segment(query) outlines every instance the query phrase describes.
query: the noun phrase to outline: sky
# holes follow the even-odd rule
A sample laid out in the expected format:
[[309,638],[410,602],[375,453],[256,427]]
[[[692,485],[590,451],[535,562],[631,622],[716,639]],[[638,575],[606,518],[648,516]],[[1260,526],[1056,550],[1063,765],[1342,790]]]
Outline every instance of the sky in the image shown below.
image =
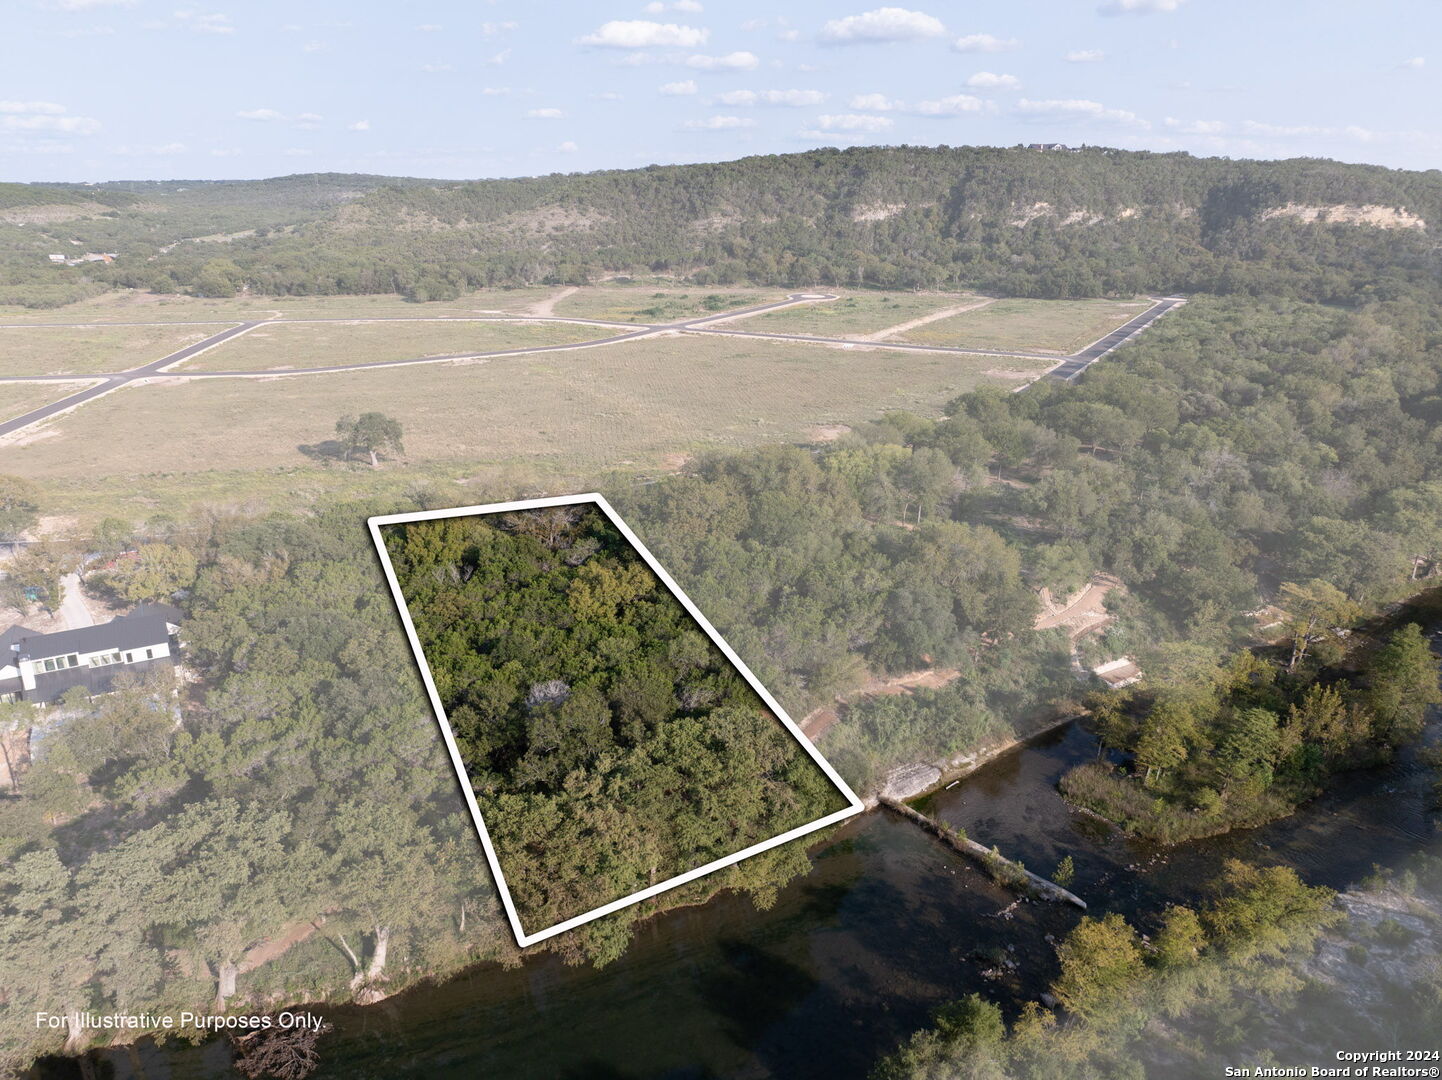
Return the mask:
[[1044,141],[1254,158],[1315,156],[1417,169],[1442,166],[1442,4],[1430,0],[918,0],[921,6],[870,5],[864,0],[400,0],[0,0],[0,180],[245,179],[325,170],[448,178],[479,178],[707,161],[848,145],[1007,145]]

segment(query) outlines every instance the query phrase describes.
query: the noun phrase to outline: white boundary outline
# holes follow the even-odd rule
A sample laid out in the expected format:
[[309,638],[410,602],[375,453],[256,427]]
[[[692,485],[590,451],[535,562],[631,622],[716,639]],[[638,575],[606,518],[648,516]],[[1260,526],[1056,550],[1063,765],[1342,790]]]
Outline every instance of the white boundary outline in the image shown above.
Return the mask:
[[[368,525],[436,717],[517,942],[523,948],[572,929],[850,817],[864,810],[863,803],[667,572],[601,494],[590,493],[439,510],[372,516]],[[588,503],[596,505],[633,547],[796,740],[844,796],[849,806],[819,819],[529,935],[522,926],[478,804],[381,533],[387,525]]]

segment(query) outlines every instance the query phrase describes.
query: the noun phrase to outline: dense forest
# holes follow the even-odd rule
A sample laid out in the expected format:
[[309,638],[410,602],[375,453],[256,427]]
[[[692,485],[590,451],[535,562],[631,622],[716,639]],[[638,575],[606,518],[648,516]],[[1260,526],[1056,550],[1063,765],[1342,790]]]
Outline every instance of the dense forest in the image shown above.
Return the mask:
[[[1290,295],[1340,303],[1389,296],[1435,269],[1435,252],[1422,224],[1442,221],[1442,180],[1437,175],[1306,159],[1264,163],[1092,148],[1066,155],[983,147],[859,147],[691,165],[456,183],[329,174],[240,183],[138,183],[0,188],[0,262],[8,282],[0,302],[49,306],[115,286],[226,297],[242,290],[263,294],[401,293],[415,300],[448,299],[474,287],[587,282],[622,273],[664,272],[701,284],[836,285],[896,288],[967,288],[1018,296],[1079,297],[1173,291]],[[51,266],[46,253],[77,250],[116,252],[112,265]],[[1348,207],[1379,209],[1386,228],[1345,225]],[[36,201],[56,204],[58,221],[34,215]],[[1306,206],[1323,210],[1315,222],[1295,213]]]
[[523,925],[531,934],[845,808],[847,802],[596,504],[526,510],[486,517],[446,518],[385,526],[384,535],[416,632]]

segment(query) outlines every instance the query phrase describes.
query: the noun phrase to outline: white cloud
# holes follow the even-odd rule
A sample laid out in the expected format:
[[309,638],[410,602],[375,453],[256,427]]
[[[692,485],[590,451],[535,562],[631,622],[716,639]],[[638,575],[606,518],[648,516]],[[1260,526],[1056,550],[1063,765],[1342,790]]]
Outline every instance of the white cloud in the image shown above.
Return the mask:
[[1098,12],[1104,15],[1143,14],[1175,12],[1186,0],[1108,0],[1097,8]]
[[595,46],[634,49],[650,47],[692,47],[704,44],[710,35],[708,29],[668,23],[664,24],[647,20],[613,20],[605,23],[596,30],[580,39],[580,43]]
[[1226,125],[1223,121],[1211,120],[1197,120],[1186,122],[1168,116],[1164,121],[1165,126],[1181,134],[1198,135],[1219,135],[1226,131]]
[[486,65],[497,66],[505,64],[513,51],[509,48],[499,51],[483,61]]
[[191,10],[177,10],[174,14],[175,21],[182,27],[196,33],[213,34],[229,34],[234,32],[234,27],[229,24],[229,16],[219,13],[203,13]]
[[1408,68],[1419,69],[1425,67],[1425,58],[1421,56],[1414,56],[1401,62],[1400,66]]
[[439,24],[427,23],[418,25],[416,29],[422,32],[429,33],[440,32],[444,28]]
[[614,102],[618,102],[624,100],[624,95],[618,92],[612,91],[603,91],[592,95],[594,99],[603,101]]
[[858,110],[881,111],[896,111],[904,108],[904,103],[896,99],[889,98],[882,94],[877,93],[854,95],[849,102],[849,108]]
[[722,56],[714,56],[698,54],[688,57],[685,62],[687,66],[701,70],[750,70],[759,66],[759,57],[748,51],[736,51]]
[[112,152],[118,156],[136,156],[140,157],[161,156],[173,156],[185,153],[187,148],[183,143],[173,142],[169,144],[145,146],[122,145],[114,148]]
[[105,7],[122,7],[127,8],[135,6],[137,0],[51,0],[46,6],[54,10],[69,11],[82,11]]
[[360,119],[348,125],[348,130],[358,132],[362,132],[370,130],[370,123],[368,119]]
[[1032,100],[1023,98],[1016,105],[1017,112],[1038,118],[1055,120],[1074,119],[1146,128],[1150,126],[1146,121],[1130,111],[1109,108],[1098,102],[1082,99],[1060,99]]
[[1065,56],[1065,61],[1072,63],[1085,63],[1098,62],[1104,59],[1104,54],[1102,50],[1093,49],[1089,50],[1071,50]]
[[[47,111],[40,112],[0,108],[0,134],[41,133],[75,135],[90,135],[100,130],[100,122],[91,117],[62,115]],[[45,103],[23,103],[7,102],[2,105],[49,104]]]
[[320,123],[323,119],[322,115],[307,112],[299,115],[295,127],[309,130],[318,128]]
[[434,61],[421,65],[420,71],[430,73],[439,73],[451,71],[453,67],[448,63],[438,61]]
[[66,107],[57,103],[50,102],[32,101],[26,102],[5,100],[0,102],[0,114],[27,114],[62,115],[67,111]]
[[675,0],[669,3],[658,0],[653,0],[645,6],[644,11],[649,14],[661,14],[668,10],[694,14],[703,12],[705,6],[697,0]]
[[739,129],[753,127],[755,123],[754,119],[728,115],[714,115],[703,120],[689,120],[684,125],[685,129],[693,130],[718,131]]
[[805,107],[818,105],[825,101],[827,95],[821,91],[794,89],[790,90],[767,90],[763,91],[741,90],[727,91],[716,96],[716,103],[734,106],[766,105],[794,107]]
[[573,141],[568,140],[559,144],[556,148],[558,152],[567,153],[573,153],[579,150],[578,145]]
[[819,129],[828,132],[859,132],[874,133],[886,130],[893,126],[894,122],[890,117],[861,114],[829,114],[818,117]]
[[827,21],[820,32],[820,41],[835,44],[872,42],[893,42],[937,37],[945,35],[945,26],[941,21],[927,14],[898,7],[883,7],[865,13]]
[[662,84],[659,88],[660,93],[667,96],[686,96],[698,93],[698,86],[694,80],[686,80]]
[[982,33],[963,36],[956,39],[952,46],[955,51],[966,53],[976,52],[985,53],[995,53],[1012,51],[1020,47],[1020,41],[1015,38],[999,38],[991,34]]
[[317,41],[308,43],[302,47],[302,51],[306,53],[315,53],[328,51],[330,47],[328,43]]
[[247,110],[240,110],[235,115],[240,118],[253,121],[268,122],[283,119],[283,114],[273,109],[267,108],[259,108]]
[[920,101],[913,111],[918,115],[934,117],[950,117],[980,111],[985,107],[982,99],[969,95],[953,95],[937,100]]
[[970,76],[966,81],[966,85],[972,88],[983,89],[999,89],[1014,90],[1020,88],[1021,82],[1016,76],[1008,74],[1000,74],[983,71]]
[[515,21],[505,21],[503,22],[483,22],[480,28],[482,32],[483,36],[490,37],[503,33],[510,32],[518,29],[520,24]]
[[542,107],[528,110],[525,114],[526,118],[541,119],[562,119],[566,114],[561,109],[553,107]]

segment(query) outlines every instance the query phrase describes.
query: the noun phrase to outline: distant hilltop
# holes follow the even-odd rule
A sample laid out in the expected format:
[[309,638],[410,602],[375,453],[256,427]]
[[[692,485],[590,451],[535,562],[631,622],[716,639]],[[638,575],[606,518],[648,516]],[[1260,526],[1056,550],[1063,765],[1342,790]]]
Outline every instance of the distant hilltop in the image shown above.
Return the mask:
[[[476,287],[584,283],[635,272],[667,274],[696,283],[907,288],[977,288],[1000,294],[1057,297],[1245,287],[1248,280],[1294,275],[1313,289],[1321,276],[1346,276],[1381,241],[1396,247],[1398,273],[1425,272],[1437,262],[1427,235],[1442,218],[1442,175],[1312,159],[1246,161],[1037,142],[1013,147],[867,147],[751,157],[728,162],[463,182],[346,174],[306,174],[259,181],[0,185],[0,255],[10,271],[0,302],[52,307],[113,287],[214,296],[398,292],[414,300],[446,299]],[[101,256],[81,263],[66,248]]]

